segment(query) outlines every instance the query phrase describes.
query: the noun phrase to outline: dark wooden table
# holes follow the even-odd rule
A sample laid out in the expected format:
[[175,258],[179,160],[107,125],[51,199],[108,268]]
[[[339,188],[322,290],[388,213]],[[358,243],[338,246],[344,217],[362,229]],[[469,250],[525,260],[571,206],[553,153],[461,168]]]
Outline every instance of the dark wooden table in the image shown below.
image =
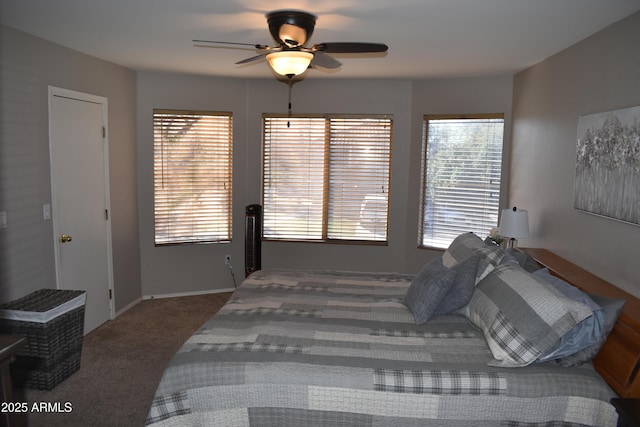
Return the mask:
[[[26,345],[27,341],[25,337],[14,335],[0,335],[0,367],[1,371],[0,375],[1,379],[1,402],[7,403],[12,402],[13,396],[12,384],[10,372],[10,365],[15,359],[16,353],[22,349]],[[0,412],[0,425],[10,426],[13,418],[13,413],[9,410]]]
[[640,399],[626,398],[614,398],[610,401],[615,407],[619,415],[618,427],[636,427],[640,426]]

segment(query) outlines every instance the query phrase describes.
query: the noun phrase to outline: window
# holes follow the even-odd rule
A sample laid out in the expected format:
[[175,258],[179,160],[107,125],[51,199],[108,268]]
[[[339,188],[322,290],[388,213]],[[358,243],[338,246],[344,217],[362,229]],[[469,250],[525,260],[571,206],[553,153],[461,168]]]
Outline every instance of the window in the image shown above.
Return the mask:
[[232,113],[164,110],[154,110],[153,116],[154,134],[154,201],[155,245],[187,243],[200,243],[223,242],[231,240],[232,154]]
[[282,116],[264,115],[263,184],[263,238],[278,240],[387,242],[387,237],[392,121],[388,116]]
[[422,186],[421,204],[420,245],[426,247],[446,248],[457,235],[470,231],[482,236],[488,234],[491,228],[497,226],[499,207],[504,119],[502,114],[459,116],[425,116],[423,125]]

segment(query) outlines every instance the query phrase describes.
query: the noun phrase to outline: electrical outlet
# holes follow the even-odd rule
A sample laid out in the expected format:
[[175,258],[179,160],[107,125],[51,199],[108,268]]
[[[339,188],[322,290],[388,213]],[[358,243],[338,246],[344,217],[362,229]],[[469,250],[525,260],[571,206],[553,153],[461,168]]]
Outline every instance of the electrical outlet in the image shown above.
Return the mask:
[[227,254],[225,256],[225,265],[227,266],[231,266],[231,255]]

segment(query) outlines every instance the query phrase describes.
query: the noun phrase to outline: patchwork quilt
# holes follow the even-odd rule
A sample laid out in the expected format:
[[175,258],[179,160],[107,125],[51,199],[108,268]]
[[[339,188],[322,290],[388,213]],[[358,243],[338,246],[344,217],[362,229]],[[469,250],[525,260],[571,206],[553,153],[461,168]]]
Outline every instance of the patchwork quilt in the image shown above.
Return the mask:
[[615,395],[590,364],[569,368],[544,363],[516,368],[486,366],[493,358],[482,334],[464,316],[440,314],[419,327],[408,308],[401,303],[413,276],[400,274],[312,271],[257,271],[247,278],[223,308],[197,331],[181,348],[167,367],[152,403],[146,424],[156,426],[423,426],[616,426],[617,415],[609,400]]

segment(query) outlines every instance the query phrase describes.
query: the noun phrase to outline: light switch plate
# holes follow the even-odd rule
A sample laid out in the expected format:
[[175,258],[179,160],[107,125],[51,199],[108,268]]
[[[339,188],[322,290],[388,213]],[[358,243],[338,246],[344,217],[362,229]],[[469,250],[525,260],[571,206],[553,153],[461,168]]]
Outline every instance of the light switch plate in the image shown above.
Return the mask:
[[0,228],[6,228],[7,226],[7,212],[5,211],[0,211]]

